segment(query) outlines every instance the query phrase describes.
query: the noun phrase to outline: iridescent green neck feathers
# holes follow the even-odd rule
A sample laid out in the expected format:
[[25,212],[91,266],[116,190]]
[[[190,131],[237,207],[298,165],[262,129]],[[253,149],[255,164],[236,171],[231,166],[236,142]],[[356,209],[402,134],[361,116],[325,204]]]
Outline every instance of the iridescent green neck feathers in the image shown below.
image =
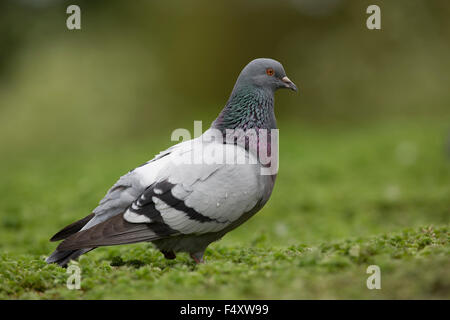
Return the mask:
[[213,122],[212,127],[220,130],[233,129],[241,129],[245,130],[250,129],[276,129],[276,123],[274,113],[274,96],[273,91],[249,85],[245,86],[239,86],[235,87],[226,105],[215,121]]

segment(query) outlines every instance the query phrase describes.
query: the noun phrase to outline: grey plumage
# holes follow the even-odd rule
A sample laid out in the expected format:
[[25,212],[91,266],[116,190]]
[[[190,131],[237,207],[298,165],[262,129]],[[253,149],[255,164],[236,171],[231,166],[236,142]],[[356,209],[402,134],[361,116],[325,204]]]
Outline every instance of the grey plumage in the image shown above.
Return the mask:
[[57,241],[62,240],[75,233],[79,231],[94,217],[94,213],[91,213],[91,214],[82,219],[75,222],[67,226],[54,235],[50,240],[51,241]]
[[[153,159],[123,176],[111,188],[90,215],[68,226],[52,237],[52,241],[63,240],[52,255],[47,259],[47,263],[57,263],[64,266],[71,260],[97,247],[148,241],[153,242],[163,253],[165,257],[171,259],[175,257],[175,252],[189,252],[196,262],[202,261],[204,251],[211,242],[215,241],[244,222],[263,207],[270,197],[276,178],[276,172],[269,174],[261,174],[262,168],[266,166],[260,157],[260,150],[272,152],[273,146],[269,143],[262,143],[260,131],[256,131],[258,138],[253,146],[248,140],[228,139],[228,130],[248,132],[252,129],[275,129],[276,125],[273,107],[273,94],[279,88],[298,89],[286,76],[283,68],[279,62],[269,59],[256,59],[247,65],[240,74],[232,93],[225,107],[209,129],[201,137],[180,143],[162,152]],[[215,154],[232,154],[245,160],[245,163],[230,163],[226,162],[200,163],[185,161],[204,155],[202,150],[211,151]],[[224,142],[212,139],[217,133],[226,138]]]

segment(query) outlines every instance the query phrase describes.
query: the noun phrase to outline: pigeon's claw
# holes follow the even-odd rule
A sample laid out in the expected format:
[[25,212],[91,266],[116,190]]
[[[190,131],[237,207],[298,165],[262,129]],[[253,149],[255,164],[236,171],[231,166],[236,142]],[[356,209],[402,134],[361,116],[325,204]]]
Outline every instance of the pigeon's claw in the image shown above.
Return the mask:
[[198,264],[201,264],[205,262],[203,258],[204,252],[198,252],[196,253],[191,253],[190,255],[193,260]]

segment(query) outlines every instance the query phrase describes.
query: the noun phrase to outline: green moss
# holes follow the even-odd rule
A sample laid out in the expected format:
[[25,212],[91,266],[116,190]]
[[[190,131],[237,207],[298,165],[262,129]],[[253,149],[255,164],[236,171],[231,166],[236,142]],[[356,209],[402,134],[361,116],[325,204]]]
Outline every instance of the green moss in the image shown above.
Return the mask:
[[[1,298],[93,298],[135,298],[139,299],[192,298],[381,298],[447,298],[450,288],[448,226],[407,229],[403,232],[360,239],[350,239],[308,247],[303,245],[287,249],[268,245],[248,248],[215,244],[206,253],[207,264],[194,265],[185,254],[173,261],[161,259],[158,251],[148,244],[135,245],[130,249],[125,246],[118,250],[121,256],[114,256],[110,261],[106,257],[108,252],[96,252],[78,262],[82,272],[81,290],[69,290],[66,286],[68,275],[65,268],[45,264],[44,258],[30,255],[0,255],[2,277],[0,283]],[[372,264],[380,266],[382,275],[382,289],[374,291],[367,289],[365,282],[368,276],[365,269]],[[132,251],[134,259],[126,260]],[[149,255],[156,259],[148,259]]]

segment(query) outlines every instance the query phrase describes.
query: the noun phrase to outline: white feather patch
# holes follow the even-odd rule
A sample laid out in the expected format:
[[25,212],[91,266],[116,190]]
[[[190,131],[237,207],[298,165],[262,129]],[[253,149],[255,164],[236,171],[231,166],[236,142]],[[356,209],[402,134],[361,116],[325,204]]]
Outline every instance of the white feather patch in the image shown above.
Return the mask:
[[144,215],[140,214],[136,214],[136,213],[129,210],[127,210],[123,216],[125,220],[131,223],[149,223],[153,221],[148,217]]

